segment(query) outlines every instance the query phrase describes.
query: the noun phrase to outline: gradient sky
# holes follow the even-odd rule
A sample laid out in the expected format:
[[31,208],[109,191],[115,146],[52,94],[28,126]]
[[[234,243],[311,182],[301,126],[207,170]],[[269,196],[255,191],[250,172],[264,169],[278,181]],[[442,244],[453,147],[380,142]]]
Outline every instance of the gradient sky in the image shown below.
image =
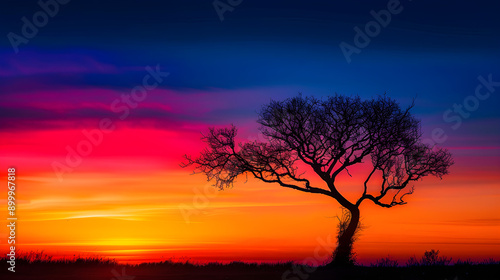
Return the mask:
[[[20,35],[24,16],[30,19],[40,8],[36,1],[4,1],[1,11],[0,74],[0,171],[4,183],[7,167],[17,168],[18,250],[44,250],[53,255],[96,254],[133,262],[164,259],[273,261],[284,260],[302,260],[335,234],[339,204],[331,198],[296,192],[242,177],[232,189],[217,193],[205,181],[205,177],[179,167],[184,154],[197,154],[203,147],[200,136],[210,126],[237,125],[241,142],[259,138],[256,120],[258,109],[271,99],[280,100],[301,93],[320,97],[338,93],[371,98],[385,92],[407,107],[415,97],[414,114],[421,119],[424,138],[428,139],[434,129],[442,129],[448,138],[440,145],[451,150],[456,162],[445,179],[427,178],[415,184],[416,190],[405,206],[383,209],[366,202],[360,207],[364,229],[355,247],[359,260],[366,263],[387,255],[403,259],[434,248],[453,258],[500,258],[500,87],[496,87],[457,127],[455,121],[446,121],[442,114],[471,97],[480,83],[478,77],[500,81],[500,32],[499,3],[492,1],[454,2],[452,6],[428,1],[401,1],[402,12],[392,16],[391,23],[348,63],[339,47],[340,42],[353,43],[356,26],[362,27],[373,19],[369,11],[386,9],[388,1],[288,1],[279,4],[245,0],[220,20],[211,1],[73,1],[60,6],[59,12],[15,53],[6,34],[12,32]],[[145,66],[157,67],[171,74],[123,119],[111,109],[111,104],[140,84],[147,73]],[[54,162],[64,163],[68,152],[86,139],[83,132],[96,130],[103,118],[110,119],[115,127],[78,165],[59,179],[53,169]],[[351,198],[360,193],[359,185],[364,174],[361,168],[353,178],[344,175],[341,187]],[[6,250],[6,233],[2,227],[2,250]],[[194,210],[186,221],[186,209]],[[5,204],[6,192],[2,192],[0,199]]]

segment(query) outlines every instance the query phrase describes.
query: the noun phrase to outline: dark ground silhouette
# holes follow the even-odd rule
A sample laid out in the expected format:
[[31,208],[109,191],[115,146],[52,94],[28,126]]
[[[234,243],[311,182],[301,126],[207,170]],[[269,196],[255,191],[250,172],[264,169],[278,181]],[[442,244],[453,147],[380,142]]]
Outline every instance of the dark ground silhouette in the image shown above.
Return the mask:
[[[131,280],[152,279],[204,279],[208,280],[217,279],[224,280],[229,279],[256,280],[278,279],[299,280],[312,279],[406,279],[410,280],[419,279],[459,280],[464,279],[499,279],[500,273],[500,262],[491,260],[480,263],[464,262],[458,262],[452,265],[445,265],[447,258],[426,259],[431,263],[425,263],[424,257],[410,265],[396,266],[396,262],[385,258],[370,266],[334,267],[315,267],[303,266],[290,262],[274,264],[262,264],[234,262],[228,264],[212,263],[201,265],[184,262],[183,263],[168,261],[157,263],[146,263],[138,265],[121,265],[112,260],[101,258],[76,258],[69,260],[54,260],[42,254],[35,255],[31,253],[31,257],[23,256],[16,260],[16,273],[8,272],[6,264],[0,273],[2,279],[49,279],[53,280],[64,279],[76,280],[81,279]],[[4,256],[1,260],[5,265],[7,260]]]

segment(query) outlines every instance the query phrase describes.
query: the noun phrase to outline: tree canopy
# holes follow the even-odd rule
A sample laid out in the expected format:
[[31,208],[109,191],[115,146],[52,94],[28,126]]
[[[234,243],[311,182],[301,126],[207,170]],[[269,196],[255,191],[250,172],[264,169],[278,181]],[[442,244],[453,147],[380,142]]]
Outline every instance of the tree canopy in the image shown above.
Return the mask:
[[[260,130],[266,138],[267,142],[255,141],[236,144],[235,140],[237,132],[236,127],[222,128],[210,128],[208,133],[202,138],[208,145],[198,158],[194,159],[188,156],[187,165],[194,165],[197,170],[207,175],[208,180],[213,180],[216,186],[221,189],[231,186],[239,175],[248,173],[260,180],[305,192],[318,193],[334,197],[346,208],[350,204],[359,205],[364,200],[368,199],[380,206],[387,207],[404,204],[403,196],[412,193],[412,188],[403,193],[399,192],[407,187],[409,183],[430,175],[441,177],[448,173],[449,166],[453,163],[451,155],[446,149],[427,146],[421,142],[420,122],[409,113],[413,105],[403,110],[395,100],[382,96],[372,100],[363,101],[358,97],[350,97],[335,95],[322,100],[312,97],[299,96],[282,101],[272,101],[263,107],[259,115]],[[335,186],[337,176],[342,172],[349,172],[349,167],[364,161],[371,161],[372,169],[364,184],[364,192],[357,201],[349,202],[338,192]],[[309,180],[298,174],[298,160],[308,165],[326,182],[326,186],[312,186]],[[380,171],[383,178],[379,194],[368,194],[367,185],[376,171]],[[391,189],[398,191],[389,202],[382,201]]]

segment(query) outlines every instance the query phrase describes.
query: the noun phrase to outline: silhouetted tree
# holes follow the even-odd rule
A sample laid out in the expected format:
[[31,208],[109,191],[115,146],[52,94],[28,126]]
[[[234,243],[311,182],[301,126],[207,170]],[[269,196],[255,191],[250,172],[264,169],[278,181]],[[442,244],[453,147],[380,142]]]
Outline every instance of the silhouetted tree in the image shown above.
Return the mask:
[[[382,207],[391,207],[405,204],[404,197],[413,192],[413,187],[408,187],[409,183],[430,175],[441,177],[446,174],[453,163],[451,155],[447,150],[428,146],[421,142],[420,122],[409,113],[413,104],[405,110],[401,109],[398,103],[384,95],[372,100],[362,100],[358,97],[349,97],[337,95],[322,99],[299,96],[281,101],[272,101],[261,109],[258,122],[266,141],[253,141],[236,144],[235,139],[238,130],[233,126],[219,129],[212,128],[202,138],[208,145],[196,159],[186,155],[187,162],[182,166],[195,166],[195,172],[205,173],[209,181],[213,180],[216,187],[223,189],[231,186],[237,177],[245,173],[267,183],[275,183],[284,187],[308,193],[322,194],[333,198],[349,211],[349,221],[339,237],[333,261],[334,264],[346,264],[350,262],[353,237],[359,224],[361,202],[368,200]],[[338,191],[340,184],[336,179],[342,172],[349,174],[349,167],[370,161],[370,171],[360,188],[363,192],[356,201],[350,201]],[[298,173],[297,162],[305,163],[324,181],[324,185],[313,186],[308,178]],[[380,176],[376,181],[378,192],[373,195],[369,190],[376,176]]]

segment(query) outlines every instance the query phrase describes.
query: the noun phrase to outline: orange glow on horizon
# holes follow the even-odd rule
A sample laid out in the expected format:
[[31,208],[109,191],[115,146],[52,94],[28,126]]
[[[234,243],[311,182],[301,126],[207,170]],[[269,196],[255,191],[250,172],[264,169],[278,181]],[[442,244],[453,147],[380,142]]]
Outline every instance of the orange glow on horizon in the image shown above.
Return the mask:
[[[20,132],[15,141],[2,132],[1,171],[12,165],[17,169],[18,247],[21,251],[42,250],[55,256],[98,255],[132,263],[170,259],[200,262],[241,260],[246,261],[299,261],[311,256],[322,241],[335,236],[336,226],[335,215],[339,213],[339,204],[331,198],[315,194],[307,194],[254,180],[241,177],[232,189],[217,192],[206,183],[204,175],[190,175],[191,170],[179,168],[183,153],[195,154],[203,147],[196,133],[126,127],[105,136],[103,143],[95,148],[90,156],[84,158],[81,165],[65,175],[61,183],[50,166],[54,160],[63,161],[66,154],[64,146],[76,144],[82,138],[79,130],[52,130]],[[428,177],[416,183],[415,193],[407,198],[408,204],[390,209],[379,208],[366,200],[361,207],[361,215],[364,228],[355,248],[359,261],[366,263],[388,255],[402,260],[414,255],[421,256],[425,250],[435,249],[454,259],[470,259],[500,258],[500,203],[500,176],[498,172],[500,148],[478,149],[474,155],[469,152],[473,147],[453,150],[456,163],[450,174],[442,180]],[[358,178],[346,176],[341,177],[341,190],[348,192],[348,197],[359,195]],[[480,158],[490,164],[473,165]],[[8,249],[2,237],[2,253]],[[7,192],[2,192],[0,199],[5,202]],[[353,173],[364,174],[362,167]],[[2,211],[2,220],[6,218],[6,211]],[[333,248],[321,248],[326,252]],[[6,172],[2,172],[2,182]]]

